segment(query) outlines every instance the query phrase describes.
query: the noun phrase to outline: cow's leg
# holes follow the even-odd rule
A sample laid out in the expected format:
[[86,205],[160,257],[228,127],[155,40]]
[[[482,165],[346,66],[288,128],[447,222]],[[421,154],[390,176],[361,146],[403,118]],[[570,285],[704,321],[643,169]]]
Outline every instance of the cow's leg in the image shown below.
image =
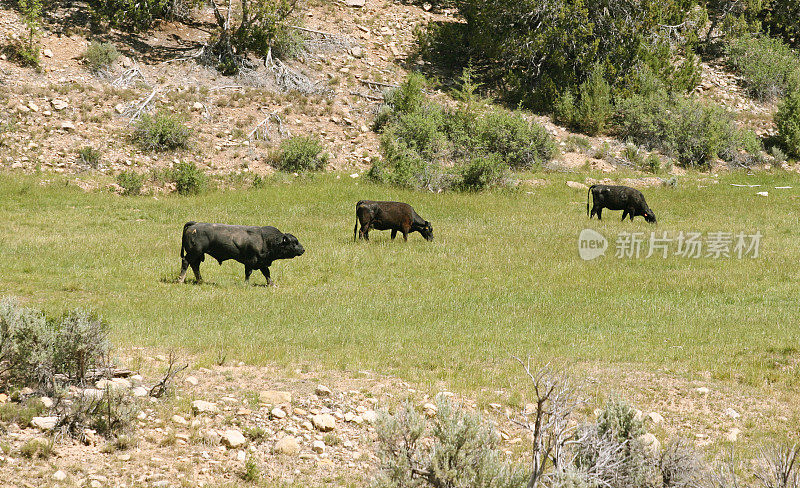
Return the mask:
[[590,219],[593,218],[596,213],[596,208],[594,205],[591,210],[590,217]]
[[635,214],[634,210],[629,210],[628,213],[629,211],[630,220],[633,221]]
[[267,267],[264,267],[260,270],[266,279],[267,283],[267,285],[272,285],[272,281],[270,277],[270,273],[268,265]]
[[190,263],[197,282],[201,284],[203,280],[200,271],[200,263],[199,261],[194,263]]
[[396,236],[397,232],[397,230],[396,229],[392,229],[391,232],[391,239],[394,240]]
[[602,220],[602,212],[603,208],[601,207],[599,207],[596,214],[597,214],[598,220]]
[[369,237],[368,235],[370,227],[370,223],[365,224],[367,225],[362,225],[361,231],[360,232],[363,237],[366,241],[369,241]]
[[182,263],[181,264],[181,271],[178,280],[179,283],[184,283],[187,270],[189,266],[189,261],[185,258],[181,258]]
[[245,283],[249,282],[249,279],[251,274],[253,270],[254,269],[248,266],[245,266]]
[[621,221],[624,221],[628,213],[628,210],[624,208],[622,216]]
[[401,230],[404,240],[404,241],[408,242],[407,241],[408,230],[404,229]]

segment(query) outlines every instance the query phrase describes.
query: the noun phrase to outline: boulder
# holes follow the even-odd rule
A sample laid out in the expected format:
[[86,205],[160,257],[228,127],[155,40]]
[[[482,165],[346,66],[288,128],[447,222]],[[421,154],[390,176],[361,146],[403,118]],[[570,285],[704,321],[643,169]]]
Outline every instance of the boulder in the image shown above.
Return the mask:
[[331,431],[335,429],[335,420],[333,416],[329,414],[320,414],[312,416],[312,422],[315,428],[320,431],[325,432]]
[[242,446],[246,443],[246,439],[241,431],[233,429],[229,429],[222,434],[221,439],[222,444],[232,449],[235,449]]
[[295,455],[299,454],[300,448],[299,444],[297,440],[294,436],[285,436],[276,442],[273,448],[273,452],[276,454]]

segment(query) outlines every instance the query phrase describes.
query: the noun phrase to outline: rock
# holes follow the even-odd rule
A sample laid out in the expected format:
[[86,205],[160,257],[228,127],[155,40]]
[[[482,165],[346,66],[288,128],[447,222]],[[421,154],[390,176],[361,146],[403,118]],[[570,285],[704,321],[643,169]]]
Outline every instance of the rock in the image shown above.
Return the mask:
[[287,415],[281,408],[277,407],[276,407],[271,410],[270,414],[271,414],[273,418],[282,419],[286,417]]
[[114,382],[115,387],[121,389],[130,389],[131,387],[131,383],[128,379],[124,378],[114,378],[111,380],[113,384]]
[[355,416],[356,415],[351,412],[348,412],[344,414],[344,417],[343,417],[346,422],[351,422],[354,420]]
[[53,57],[53,53],[49,48],[48,50],[47,48],[42,51],[43,56],[48,58],[52,58]]
[[575,189],[583,190],[587,190],[588,186],[582,183],[574,181],[567,181],[566,184],[569,187]]
[[365,0],[346,0],[346,5],[350,7],[356,7],[360,8],[365,6]]
[[65,100],[55,98],[51,100],[51,103],[54,109],[58,111],[66,109],[69,105],[68,104]]
[[48,397],[44,396],[40,398],[40,400],[43,406],[47,409],[49,409],[53,407],[54,403],[52,399]]
[[728,408],[725,410],[725,414],[733,419],[737,419],[738,418],[742,416],[737,412],[737,411],[732,408]]
[[[125,388],[126,387],[122,384],[114,381],[110,379],[100,379],[95,384],[96,389],[102,391],[108,389],[112,390],[116,390]],[[74,125],[68,121],[62,123],[61,129],[74,129]],[[70,127],[65,127],[65,124],[69,124]]]
[[192,386],[196,386],[198,384],[198,380],[196,377],[192,376],[187,376],[184,380],[184,382]]
[[432,418],[436,416],[438,409],[433,403],[425,403],[422,408],[424,413],[427,417]]
[[645,448],[650,454],[654,456],[658,454],[661,448],[661,444],[655,436],[655,435],[651,433],[647,433],[639,438],[643,444]]
[[8,396],[4,393],[0,393],[0,404],[6,403],[8,400]]
[[232,449],[235,449],[242,446],[246,443],[246,439],[240,430],[229,429],[222,434],[221,439],[222,444]]
[[121,103],[117,103],[114,108],[117,113],[120,114],[124,113],[125,111],[125,104]]
[[74,124],[70,121],[63,121],[60,126],[62,130],[74,130],[75,128]]
[[53,429],[55,427],[59,417],[51,416],[48,417],[33,417],[30,422],[32,426],[44,431],[48,431]]
[[261,391],[259,394],[259,399],[261,403],[272,404],[270,405],[290,404],[292,400],[291,393],[283,391],[267,390],[269,391]]
[[173,415],[171,418],[172,422],[173,422],[180,425],[188,425],[188,421],[183,417],[179,415]]
[[67,477],[67,475],[64,471],[60,470],[59,470],[52,474],[52,479],[56,481],[65,481]]
[[28,113],[30,110],[27,106],[20,103],[16,105],[15,105],[14,109],[16,112],[23,113]]
[[652,412],[648,413],[647,418],[654,424],[659,424],[663,422],[664,420],[663,416],[656,412]]
[[368,410],[361,414],[362,419],[368,423],[373,424],[377,421],[378,417],[378,413],[373,410]]
[[273,452],[276,454],[295,455],[299,454],[300,447],[297,440],[294,436],[285,436],[276,442],[273,448]]
[[643,420],[643,413],[642,411],[638,409],[634,409],[634,420],[637,422],[642,422]]
[[31,111],[35,112],[39,112],[39,106],[32,101],[30,101],[27,106]]
[[361,58],[363,55],[363,49],[359,46],[354,46],[350,51],[351,55],[355,57],[356,58]]
[[321,384],[318,384],[315,389],[315,394],[320,397],[327,397],[331,395],[332,391],[327,387]]
[[735,442],[738,440],[738,436],[741,432],[742,431],[738,428],[734,427],[726,434],[726,439],[730,442]]
[[706,387],[699,387],[695,390],[701,395],[707,395],[710,393],[710,389]]
[[319,440],[315,440],[312,444],[312,449],[315,453],[320,454],[322,454],[325,450],[325,444],[323,441]]
[[132,394],[136,397],[144,397],[148,395],[149,394],[149,390],[141,386],[132,389]]
[[315,428],[323,432],[331,431],[335,429],[335,420],[333,416],[329,414],[320,414],[312,416],[312,422]]
[[757,195],[760,196],[766,197],[770,194],[766,191],[761,191],[763,192],[757,192]]
[[131,455],[129,454],[121,454],[116,456],[117,460],[125,462],[130,460],[131,459]]
[[299,417],[304,417],[308,415],[308,412],[305,410],[301,408],[298,407],[293,409],[293,414]]
[[88,388],[81,391],[81,397],[88,399],[100,399],[104,396],[104,391],[100,389],[94,388]]
[[204,107],[202,103],[198,102],[194,102],[193,107],[192,105],[193,110],[198,110],[196,111],[203,110]]

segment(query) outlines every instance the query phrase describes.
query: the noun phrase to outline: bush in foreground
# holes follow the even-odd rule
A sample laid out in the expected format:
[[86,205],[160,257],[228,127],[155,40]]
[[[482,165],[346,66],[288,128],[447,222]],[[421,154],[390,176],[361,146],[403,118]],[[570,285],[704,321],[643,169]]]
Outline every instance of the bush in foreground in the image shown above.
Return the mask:
[[788,153],[796,158],[800,158],[800,86],[792,91],[780,105],[775,117],[775,121],[778,131],[778,136]]

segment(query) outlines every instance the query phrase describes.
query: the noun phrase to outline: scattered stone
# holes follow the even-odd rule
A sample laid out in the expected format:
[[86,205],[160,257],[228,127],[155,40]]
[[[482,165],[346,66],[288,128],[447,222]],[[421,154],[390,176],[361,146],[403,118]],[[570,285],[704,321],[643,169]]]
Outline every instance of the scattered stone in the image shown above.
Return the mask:
[[272,409],[270,413],[271,413],[272,417],[279,419],[281,419],[285,418],[287,414],[281,408],[277,407],[276,407]]
[[52,399],[48,397],[44,396],[40,398],[40,400],[43,406],[47,409],[49,409],[53,407],[54,403]]
[[47,431],[52,430],[56,425],[59,417],[51,416],[47,417],[33,417],[31,420],[31,425],[43,431]]
[[356,415],[351,412],[348,412],[344,414],[344,420],[347,422],[351,422],[354,420],[355,416]]
[[30,101],[27,106],[31,111],[35,112],[39,112],[39,106],[32,101]]
[[58,111],[66,109],[69,105],[68,104],[65,100],[55,98],[51,100],[51,103],[54,109]]
[[8,400],[8,396],[4,393],[0,393],[0,404],[6,403]]
[[61,482],[61,481],[65,481],[67,477],[67,475],[64,471],[60,470],[59,470],[54,473],[53,472],[52,478],[53,480]]
[[187,376],[184,380],[184,382],[192,386],[196,386],[198,384],[198,380],[196,377],[192,376]]
[[297,440],[294,436],[289,435],[282,438],[276,442],[273,448],[273,452],[276,454],[297,455],[299,452],[300,448],[299,444]]
[[661,448],[661,444],[653,433],[647,433],[640,437],[640,440],[643,444],[646,450],[652,455],[658,454]]
[[489,403],[488,407],[489,406],[492,410],[499,410],[502,406],[501,404],[497,403]]
[[293,409],[293,414],[299,417],[304,417],[308,415],[308,412],[305,410],[301,408],[298,407]]
[[319,414],[312,417],[312,422],[315,428],[323,432],[331,431],[335,429],[335,420],[333,416],[329,414]]
[[[121,383],[108,379],[101,379],[96,382],[95,386],[98,390],[102,391],[107,389],[114,390],[124,389],[125,385]],[[74,125],[69,121],[65,121],[62,125],[62,129],[74,129]],[[69,124],[70,127],[65,127],[65,124]]]
[[74,130],[75,128],[74,124],[70,121],[63,121],[60,126],[62,130]]
[[315,453],[320,454],[322,454],[325,450],[325,444],[323,441],[319,440],[315,440],[312,444],[312,449]]
[[643,420],[643,413],[642,411],[638,409],[634,409],[634,420],[637,422],[642,422]]
[[742,416],[737,412],[737,411],[732,408],[728,408],[725,410],[725,414],[733,419],[737,419],[738,418]]
[[761,191],[763,192],[757,192],[757,195],[760,196],[766,197],[770,194],[766,191]]
[[144,397],[148,395],[149,393],[148,389],[145,388],[141,386],[132,389],[132,394],[136,397]]
[[346,0],[346,5],[350,7],[356,7],[360,8],[365,6],[365,0]]
[[131,455],[129,454],[121,454],[116,456],[117,460],[125,462],[130,460],[131,459]]
[[14,107],[15,111],[19,112],[20,113],[28,113],[30,110],[27,106],[20,103]]
[[423,408],[423,412],[427,417],[432,418],[436,416],[438,409],[433,403],[425,403],[422,408]]
[[377,421],[378,417],[378,413],[373,410],[368,410],[361,414],[362,419],[368,423],[373,424]]
[[81,397],[88,399],[100,399],[104,396],[104,391],[100,389],[94,388],[88,388],[81,391]]
[[200,102],[194,102],[193,107],[192,105],[193,110],[202,110],[204,107],[202,103]]
[[363,55],[363,49],[359,46],[354,46],[350,51],[351,55],[356,58],[361,58]]
[[734,427],[726,434],[726,439],[730,442],[735,442],[738,440],[738,436],[741,432],[742,431],[738,428]]
[[179,415],[173,415],[171,418],[172,422],[173,422],[180,425],[188,425],[188,421],[183,417]]
[[45,48],[42,52],[43,56],[47,58],[52,58],[53,56],[53,52],[49,49]]
[[261,403],[276,405],[285,404],[290,404],[292,400],[291,393],[283,391],[267,390],[269,391],[261,391],[259,394],[259,399]]
[[117,103],[114,108],[117,113],[120,114],[124,113],[125,111],[125,105],[122,103]]
[[241,431],[230,429],[225,431],[221,437],[222,444],[232,449],[235,449],[242,446],[246,443],[246,439]]
[[318,384],[315,389],[315,394],[320,397],[327,397],[331,395],[332,391],[327,387],[323,385],[319,384]]
[[575,189],[583,190],[587,190],[588,186],[582,183],[574,181],[567,181],[566,184],[569,187]]
[[697,393],[701,394],[702,395],[707,395],[710,393],[710,389],[706,387],[699,387],[697,388],[696,389]]
[[662,415],[656,412],[650,412],[647,416],[650,421],[654,424],[658,424],[663,423],[664,419]]
[[302,422],[301,426],[305,429],[310,431],[315,429],[312,423],[312,422],[305,420],[307,421]]

